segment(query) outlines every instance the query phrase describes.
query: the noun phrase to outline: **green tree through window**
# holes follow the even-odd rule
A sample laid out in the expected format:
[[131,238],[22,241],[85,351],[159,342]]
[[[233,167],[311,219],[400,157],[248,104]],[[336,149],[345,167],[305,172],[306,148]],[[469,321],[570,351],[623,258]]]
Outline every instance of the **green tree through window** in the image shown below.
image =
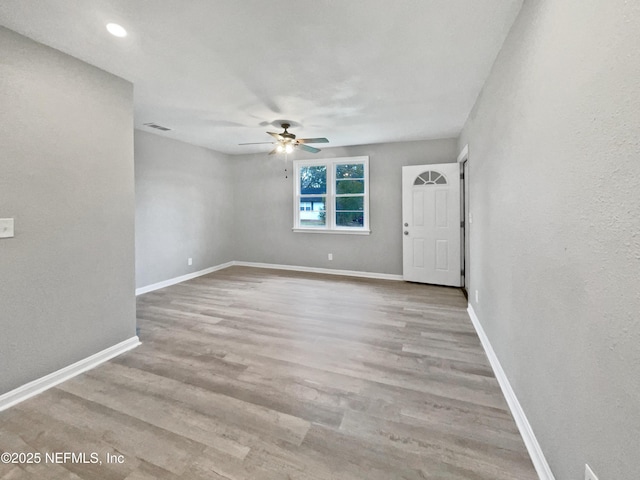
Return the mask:
[[341,164],[336,166],[336,197],[335,201],[336,225],[346,227],[362,227],[364,222],[364,194],[365,190],[364,167],[363,163],[356,163],[354,164]]

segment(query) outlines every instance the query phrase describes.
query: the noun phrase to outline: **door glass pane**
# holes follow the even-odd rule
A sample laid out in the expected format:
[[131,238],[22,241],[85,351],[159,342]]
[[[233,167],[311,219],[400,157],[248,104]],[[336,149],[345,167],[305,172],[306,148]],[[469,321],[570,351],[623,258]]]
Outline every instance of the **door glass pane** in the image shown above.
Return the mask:
[[327,190],[327,183],[326,166],[306,166],[301,168],[300,169],[300,194],[304,195],[307,194],[326,194]]
[[336,179],[364,179],[364,164],[359,163],[357,164],[340,164],[336,166]]
[[364,224],[364,213],[361,211],[357,212],[336,212],[336,225],[340,227],[351,227],[362,228]]
[[336,212],[345,211],[362,211],[364,208],[364,197],[360,196],[350,197],[340,197],[336,198]]
[[364,180],[349,180],[351,179],[342,180],[338,179],[336,182],[336,194],[359,194],[364,193]]
[[325,197],[304,197],[299,199],[300,219],[300,226],[305,227],[322,227],[326,225]]

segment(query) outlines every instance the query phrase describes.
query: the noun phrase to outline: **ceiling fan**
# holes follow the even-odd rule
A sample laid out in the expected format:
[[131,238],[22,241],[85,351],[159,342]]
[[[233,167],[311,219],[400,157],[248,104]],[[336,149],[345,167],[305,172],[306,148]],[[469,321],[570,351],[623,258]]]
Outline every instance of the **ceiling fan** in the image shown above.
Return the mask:
[[299,148],[308,152],[315,153],[322,151],[317,148],[307,145],[310,143],[327,143],[330,141],[326,138],[318,138],[296,139],[297,136],[287,131],[291,124],[282,122],[281,127],[285,130],[281,133],[265,132],[273,137],[277,140],[274,142],[265,142],[243,143],[238,145],[272,144],[277,146],[268,154],[271,155],[278,153],[289,153],[293,152],[294,148]]

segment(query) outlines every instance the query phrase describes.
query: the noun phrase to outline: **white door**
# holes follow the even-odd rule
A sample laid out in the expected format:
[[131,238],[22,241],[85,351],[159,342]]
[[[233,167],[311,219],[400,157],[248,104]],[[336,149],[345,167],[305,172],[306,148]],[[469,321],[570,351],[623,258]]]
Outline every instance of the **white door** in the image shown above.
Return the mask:
[[408,281],[453,286],[461,286],[460,247],[461,230],[460,225],[460,167],[458,163],[403,167],[402,175],[403,207],[403,278]]

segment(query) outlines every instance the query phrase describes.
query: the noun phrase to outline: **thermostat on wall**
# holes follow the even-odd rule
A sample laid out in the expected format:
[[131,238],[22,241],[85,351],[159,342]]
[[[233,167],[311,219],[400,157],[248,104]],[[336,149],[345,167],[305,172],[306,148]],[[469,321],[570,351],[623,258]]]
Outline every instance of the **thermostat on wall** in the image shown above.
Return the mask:
[[0,218],[0,238],[10,238],[14,237],[14,218]]

